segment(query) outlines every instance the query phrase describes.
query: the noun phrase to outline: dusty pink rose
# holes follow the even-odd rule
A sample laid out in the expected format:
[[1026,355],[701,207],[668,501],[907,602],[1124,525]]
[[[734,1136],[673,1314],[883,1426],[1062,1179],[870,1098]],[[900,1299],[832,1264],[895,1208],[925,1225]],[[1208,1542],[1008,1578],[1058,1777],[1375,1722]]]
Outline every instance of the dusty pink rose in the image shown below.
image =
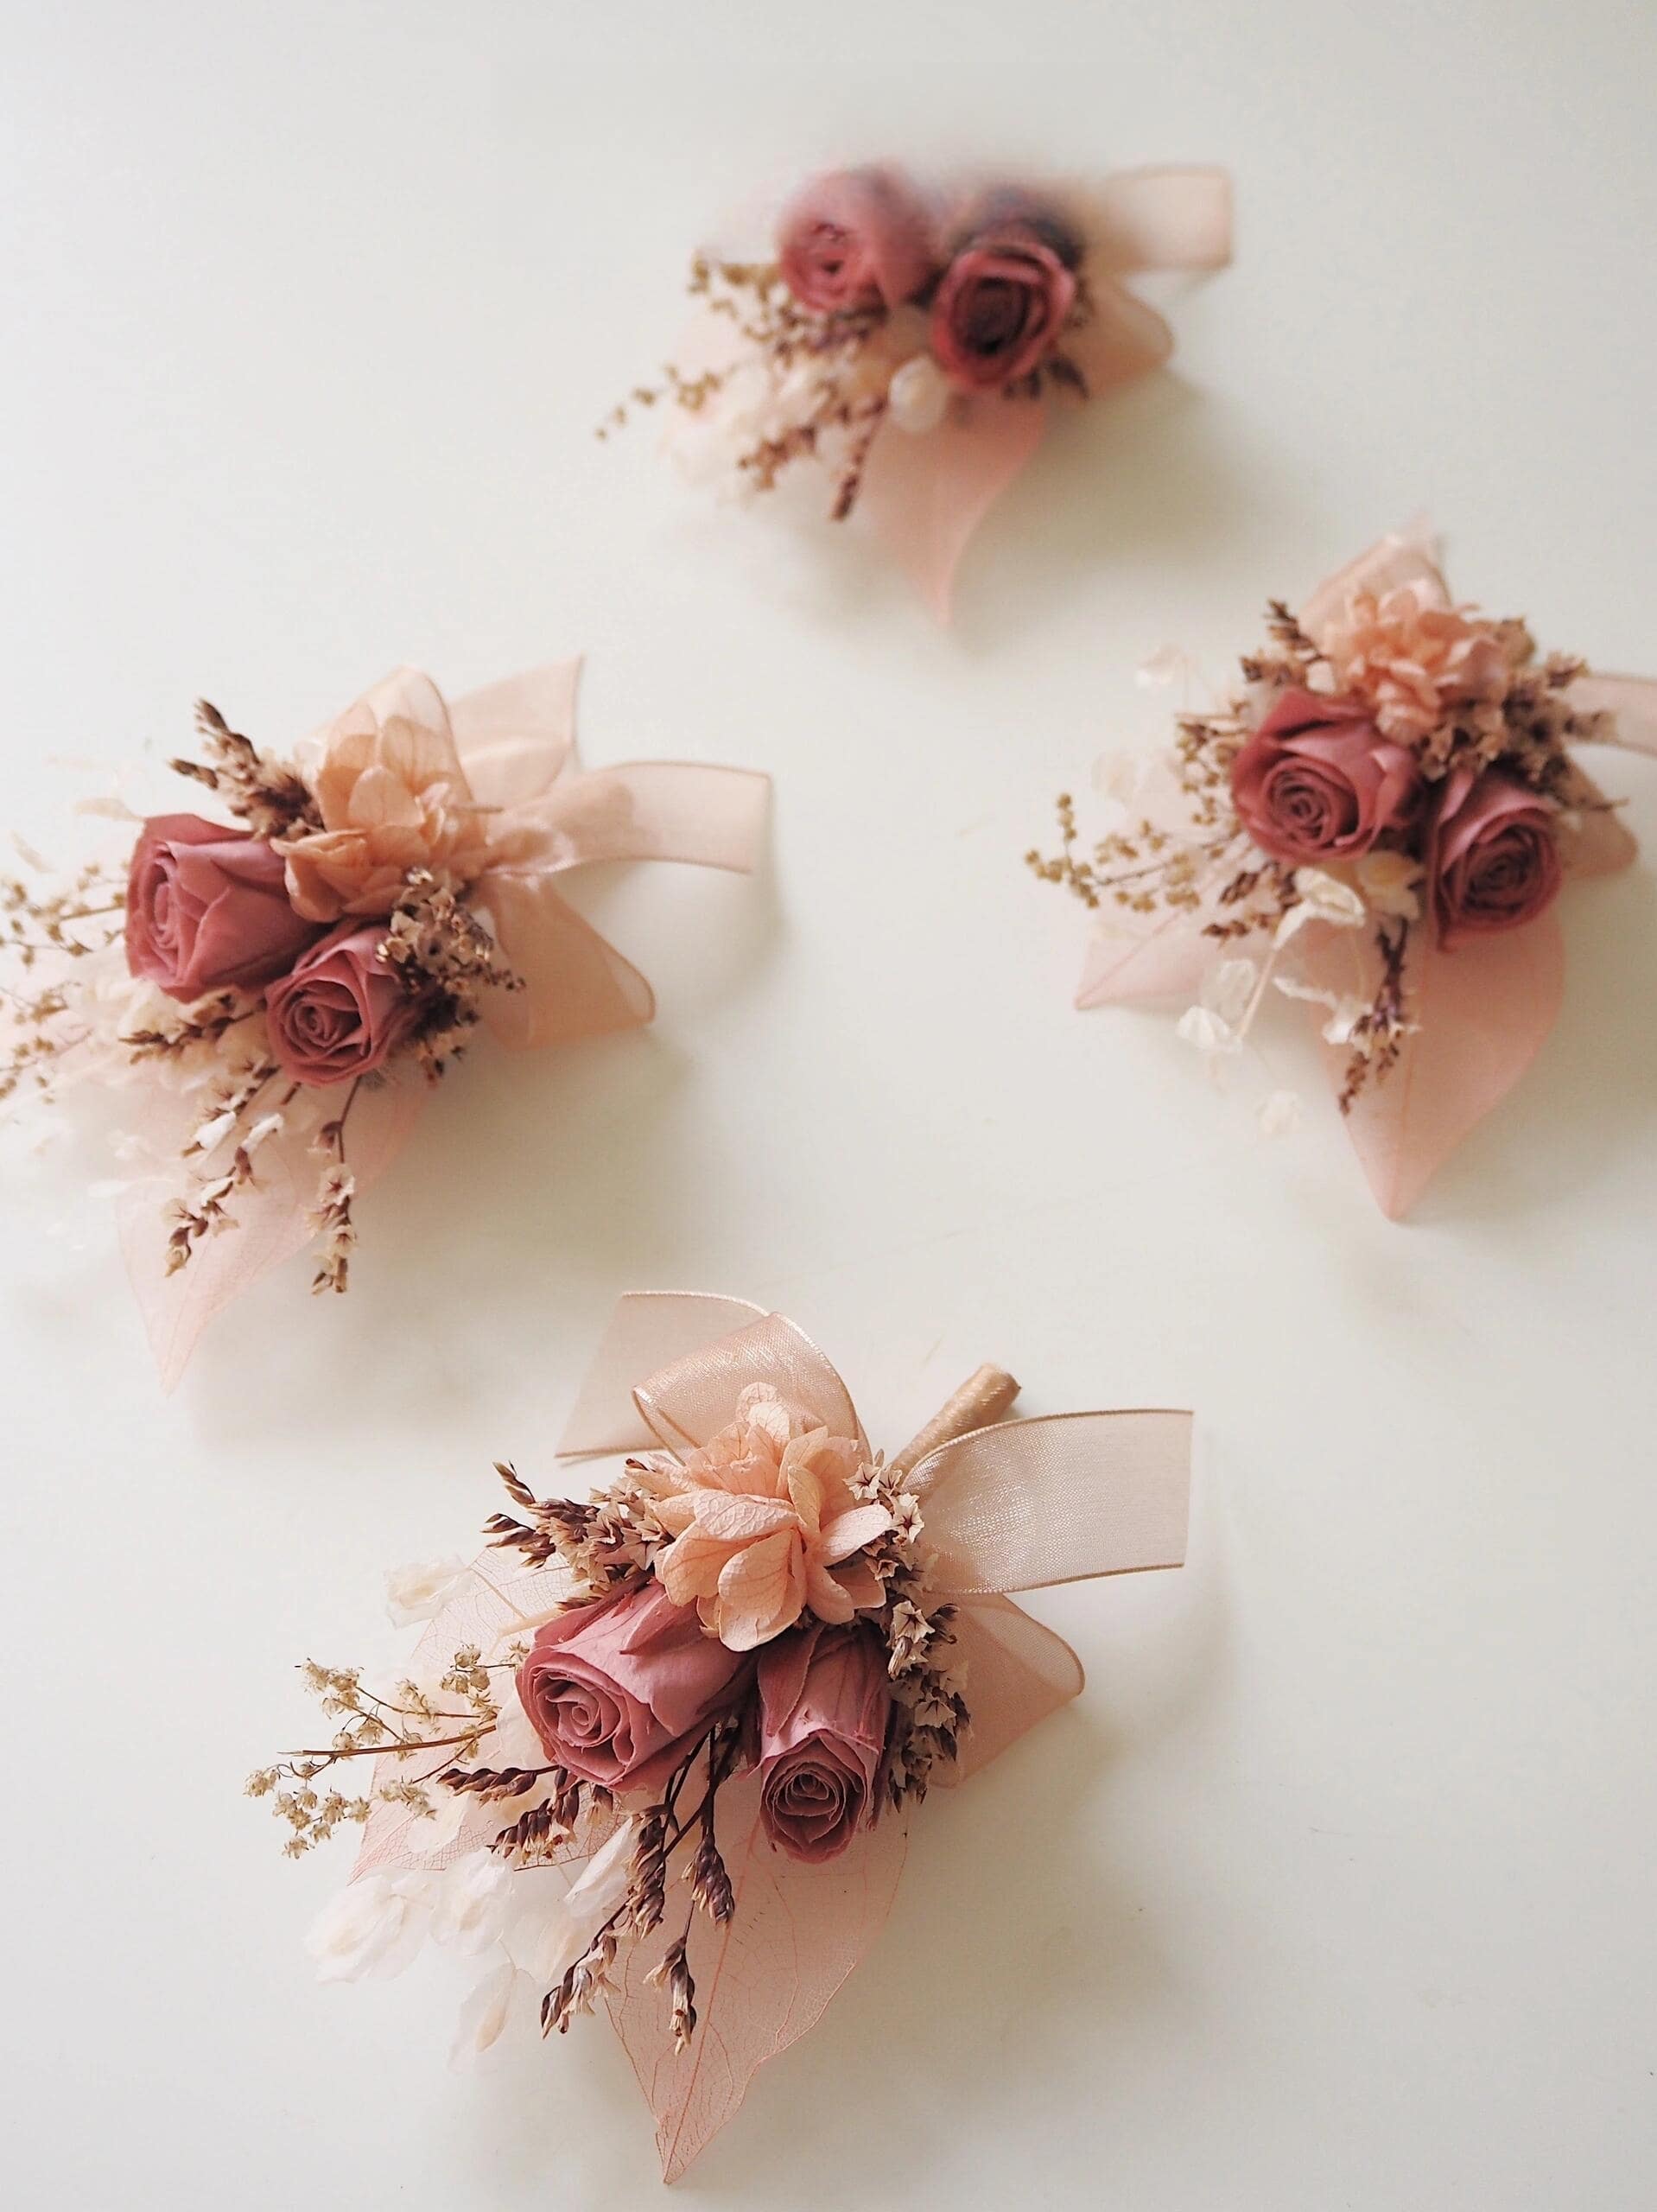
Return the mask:
[[484,864],[486,833],[457,753],[446,705],[429,677],[404,669],[374,688],[331,725],[320,741],[320,758],[308,774],[324,826],[276,842],[286,861],[290,895],[300,912],[325,924],[347,915],[378,918],[390,913],[409,869],[425,868],[457,887],[474,879]]
[[1382,733],[1402,742],[1419,742],[1454,713],[1471,709],[1495,726],[1515,661],[1529,648],[1521,631],[1480,620],[1451,604],[1443,587],[1420,580],[1381,594],[1361,591],[1352,593],[1342,614],[1326,626],[1320,643],[1342,691],[1356,694],[1369,706]]
[[153,817],[144,823],[130,865],[125,916],[125,946],[129,969],[181,1001],[189,1002],[210,991],[229,988],[255,988],[283,973],[320,931],[295,912],[284,887],[283,862],[270,845],[244,832],[187,814]]
[[855,1556],[892,1526],[887,1510],[858,1497],[852,1485],[865,1466],[857,1441],[831,1434],[765,1385],[750,1385],[739,1396],[736,1420],[679,1464],[657,1457],[644,1464],[638,1478],[655,1493],[654,1510],[675,1539],[657,1556],[656,1572],[676,1603],[695,1605],[705,1625],[733,1649],[750,1649],[785,1632],[808,1610],[828,1623],[850,1622],[858,1610],[880,1604],[884,1588],[871,1566]]
[[759,1663],[761,1810],[765,1830],[774,1845],[797,1859],[820,1863],[841,1853],[871,1813],[892,1704],[885,1650],[878,1637],[867,1628],[826,1629],[816,1624],[767,1647]]
[[953,255],[938,287],[931,308],[930,350],[945,373],[955,385],[972,390],[996,389],[1030,373],[1056,345],[1074,305],[1077,288],[1068,245],[1053,227],[1024,217],[1013,217],[982,228]]
[[271,1053],[287,1075],[305,1084],[321,1087],[354,1078],[378,1069],[417,1024],[425,1008],[420,996],[409,991],[378,952],[385,933],[378,925],[355,926],[347,924],[321,940],[266,992],[265,1006]]
[[1444,779],[1433,831],[1432,898],[1441,944],[1448,948],[1467,937],[1499,932],[1532,921],[1551,904],[1561,887],[1563,873],[1555,810],[1527,785],[1500,770],[1463,766]]
[[710,1721],[732,1707],[746,1686],[752,1664],[704,1631],[694,1610],[676,1606],[657,1580],[569,1611],[541,1628],[515,1679],[520,1703],[550,1760],[579,1777],[616,1790],[659,1787]]
[[1238,817],[1250,836],[1264,851],[1288,862],[1317,864],[1362,855],[1382,833],[1398,825],[1408,813],[1419,781],[1414,757],[1406,747],[1382,735],[1367,707],[1353,700],[1329,698],[1296,689],[1279,697],[1233,762],[1230,785]]
[[906,181],[892,170],[873,168],[825,175],[806,186],[784,213],[778,232],[782,276],[800,304],[818,314],[898,306],[920,291],[932,271],[934,259],[926,210]]

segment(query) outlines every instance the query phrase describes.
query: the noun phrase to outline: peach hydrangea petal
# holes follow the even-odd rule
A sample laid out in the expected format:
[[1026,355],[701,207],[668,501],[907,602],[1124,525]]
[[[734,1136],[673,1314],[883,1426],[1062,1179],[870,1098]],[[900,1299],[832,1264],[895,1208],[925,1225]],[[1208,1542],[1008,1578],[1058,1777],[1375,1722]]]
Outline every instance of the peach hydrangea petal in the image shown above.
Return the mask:
[[730,1649],[752,1649],[793,1624],[804,1607],[803,1548],[797,1531],[786,1530],[748,1545],[730,1557],[719,1575],[720,1637]]
[[733,1556],[730,1547],[693,1531],[673,1542],[657,1555],[654,1567],[672,1603],[681,1605],[718,1598],[721,1571]]
[[706,1491],[695,1501],[695,1512],[698,1529],[706,1536],[724,1543],[749,1544],[796,1527],[796,1517],[789,1504],[784,1500],[716,1491]]
[[853,1620],[856,1609],[852,1596],[817,1558],[808,1555],[805,1562],[806,1601],[812,1613],[819,1619],[831,1624],[841,1624]]
[[875,1541],[893,1527],[892,1516],[885,1507],[872,1502],[841,1513],[824,1527],[815,1554],[827,1566],[835,1565]]
[[797,1459],[791,1466],[786,1453],[781,1471],[793,1511],[809,1544],[816,1542],[821,1528],[823,1497],[822,1485],[809,1465]]
[[885,1586],[871,1564],[865,1560],[854,1560],[829,1569],[830,1578],[857,1611],[879,1607],[884,1601],[886,1594]]

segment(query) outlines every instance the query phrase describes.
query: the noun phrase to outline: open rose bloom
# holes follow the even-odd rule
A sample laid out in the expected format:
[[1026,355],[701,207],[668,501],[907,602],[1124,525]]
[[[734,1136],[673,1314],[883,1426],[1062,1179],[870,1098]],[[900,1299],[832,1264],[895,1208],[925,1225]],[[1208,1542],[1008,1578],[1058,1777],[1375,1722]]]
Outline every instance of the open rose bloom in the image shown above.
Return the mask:
[[509,1049],[557,1044],[647,1022],[654,1007],[649,984],[563,896],[562,877],[587,861],[656,859],[750,870],[762,840],[768,781],[748,772],[663,760],[581,772],[572,737],[579,662],[556,663],[448,702],[426,675],[399,669],[280,760],[262,754],[209,707],[198,712],[205,758],[178,764],[214,811],[150,817],[119,869],[86,868],[61,893],[22,881],[3,886],[18,922],[6,947],[22,971],[0,1002],[0,1097],[80,1088],[123,1093],[121,1229],[127,1261],[166,1386],[171,1387],[212,1314],[274,1264],[314,1243],[316,1289],[346,1287],[357,1195],[384,1170],[409,1134],[422,1096],[482,1031]]
[[903,1866],[909,1817],[929,1788],[967,1779],[1081,1689],[1076,1655],[1007,1593],[1184,1560],[1190,1417],[1170,1411],[1000,1420],[1018,1385],[986,1370],[890,1465],[872,1450],[844,1382],[793,1325],[739,1300],[650,1294],[621,1300],[562,1444],[564,1453],[623,1455],[621,1475],[587,1500],[541,1499],[505,1467],[511,1508],[487,1523],[495,1548],[458,1579],[444,1572],[439,1607],[408,1669],[417,1696],[371,1688],[358,1669],[307,1669],[328,1719],[326,1750],[296,1753],[251,1777],[300,1854],[344,1826],[363,1831],[352,1884],[312,1935],[319,1971],[332,1980],[399,1972],[428,1937],[470,1955],[481,1975],[463,2011],[456,2055],[468,2062],[516,2024],[545,2032],[601,2004],[623,2040],[654,2115],[664,2178],[675,2179],[739,2107],[753,2071],[809,2028],[879,1930]]
[[[1192,1001],[1178,1027],[1218,1071],[1241,1057],[1267,1000],[1283,995],[1310,1009],[1340,1106],[1378,1202],[1393,1218],[1406,1213],[1438,1166],[1514,1084],[1552,1028],[1564,987],[1564,948],[1555,903],[1568,881],[1626,868],[1635,849],[1616,810],[1577,757],[1587,744],[1657,751],[1657,686],[1639,679],[1592,677],[1578,661],[1538,655],[1523,623],[1490,620],[1454,601],[1425,543],[1391,537],[1318,588],[1298,615],[1273,601],[1268,645],[1244,662],[1245,687],[1220,711],[1184,716],[1178,750],[1140,818],[1081,852],[1072,801],[1061,801],[1063,852],[1028,857],[1039,877],[1065,885],[1101,918],[1076,1002],[1083,1007],[1171,996]],[[1262,1126],[1285,1126],[1294,1101],[1280,1091],[1265,1100]]]
[[675,375],[654,398],[668,402],[671,442],[690,472],[743,493],[771,489],[787,477],[816,477],[816,496],[836,521],[862,513],[943,620],[948,620],[956,568],[980,522],[1038,449],[1055,398],[1085,401],[1165,363],[1174,342],[1166,321],[1122,281],[1134,272],[1215,270],[1230,257],[1229,181],[1216,168],[1161,168],[1120,173],[1095,190],[993,182],[968,189],[924,186],[892,165],[832,173],[810,180],[783,209],[771,255],[696,256],[689,290],[708,311]]

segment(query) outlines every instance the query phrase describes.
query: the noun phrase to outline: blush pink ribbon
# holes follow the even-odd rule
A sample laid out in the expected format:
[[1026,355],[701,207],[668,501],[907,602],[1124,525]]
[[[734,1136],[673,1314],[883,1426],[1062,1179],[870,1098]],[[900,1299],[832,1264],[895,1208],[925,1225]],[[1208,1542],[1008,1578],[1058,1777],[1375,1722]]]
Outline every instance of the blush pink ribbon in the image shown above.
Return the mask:
[[[1428,926],[1412,929],[1404,982],[1415,1026],[1404,1039],[1399,1060],[1383,1080],[1369,1082],[1344,1119],[1375,1201],[1390,1219],[1406,1217],[1439,1167],[1515,1085],[1551,1033],[1563,998],[1565,945],[1556,908],[1521,927],[1442,949]],[[1081,1007],[1198,993],[1217,949],[1201,931],[1210,913],[1207,908],[1160,918],[1144,931],[1102,932],[1090,944],[1076,1003]],[[1319,643],[1356,589],[1376,594],[1417,586],[1444,607],[1454,603],[1427,537],[1419,531],[1387,537],[1316,588],[1299,613],[1305,632]],[[1298,941],[1299,981],[1317,990],[1370,998],[1379,982],[1379,957],[1368,931],[1312,928]],[[1626,868],[1637,855],[1635,840],[1579,765],[1578,794],[1585,810],[1562,834],[1563,857],[1572,877],[1595,877]],[[1616,718],[1603,741],[1630,750],[1657,753],[1657,681],[1590,675],[1571,687],[1572,704]],[[1348,1056],[1342,1046],[1322,1047],[1332,1089],[1341,1090]],[[1321,1027],[1327,1012],[1317,1003],[1313,1018]]]
[[[907,1479],[921,1506],[928,1596],[956,1605],[954,1636],[971,1719],[956,1767],[936,1770],[950,1783],[970,1777],[1081,1691],[1083,1671],[1071,1647],[1015,1604],[1009,1594],[1082,1579],[1181,1566],[1186,1545],[1191,1419],[1184,1411],[1095,1412],[1006,1421],[954,1439],[918,1462]],[[760,1822],[757,1781],[751,1774],[721,1793],[720,1844],[738,1897],[735,1917],[721,1927],[698,1918],[691,1948],[701,2024],[687,2051],[675,2051],[660,1992],[645,1985],[668,1941],[666,1929],[625,1950],[607,2006],[654,2116],[663,2179],[676,2180],[739,2108],[753,2074],[813,2026],[883,1926],[905,1861],[906,1814],[887,1810],[840,1859],[811,1866],[773,1849]],[[765,1382],[834,1433],[867,1441],[847,1386],[822,1352],[790,1321],[746,1301],[692,1294],[638,1294],[620,1300],[559,1446],[562,1457],[694,1448],[729,1422],[744,1387]],[[455,1648],[474,1642],[487,1652],[551,1617],[568,1589],[560,1570],[515,1573],[486,1553],[421,1643],[416,1668],[446,1664]],[[440,1867],[487,1845],[500,1822],[488,1809],[468,1808],[457,1835],[422,1851],[419,1820],[394,1805],[375,1807],[352,1875]],[[570,1859],[587,1856],[608,1832],[599,1825],[571,1848]]]
[[[650,983],[563,898],[558,883],[569,870],[599,861],[672,861],[749,873],[762,850],[770,786],[766,775],[741,769],[679,761],[639,761],[582,772],[575,751],[575,712],[580,660],[549,664],[447,702],[430,677],[408,667],[396,671],[297,748],[301,772],[345,721],[409,725],[429,755],[443,760],[454,806],[479,816],[486,833],[482,864],[467,887],[468,901],[486,916],[524,988],[488,995],[485,1020],[498,1042],[513,1050],[561,1044],[647,1024],[655,1011]],[[321,1126],[339,1112],[341,1098],[328,1090],[302,1090],[286,1110],[285,1126],[257,1154],[257,1185],[234,1198],[236,1226],[204,1241],[184,1269],[168,1276],[164,1265],[168,1228],[156,1185],[146,1179],[127,1188],[119,1205],[123,1250],[166,1390],[175,1385],[202,1331],[225,1305],[308,1243],[320,1168],[310,1150]],[[359,1092],[349,1118],[347,1162],[360,1192],[387,1168],[410,1134],[426,1085],[406,1070]],[[191,1101],[161,1093],[149,1106],[142,1139],[156,1154],[170,1159],[198,1116]]]
[[[1173,352],[1174,335],[1165,318],[1121,281],[1138,272],[1210,273],[1228,264],[1232,249],[1232,203],[1229,175],[1220,168],[1165,167],[1119,172],[1076,210],[1088,241],[1084,273],[1094,310],[1091,320],[1064,343],[1094,397],[1115,389],[1164,365]],[[956,570],[980,524],[1032,457],[1044,437],[1052,400],[1014,400],[994,393],[956,399],[947,418],[931,431],[912,435],[888,423],[873,440],[857,504],[940,622],[949,621]]]

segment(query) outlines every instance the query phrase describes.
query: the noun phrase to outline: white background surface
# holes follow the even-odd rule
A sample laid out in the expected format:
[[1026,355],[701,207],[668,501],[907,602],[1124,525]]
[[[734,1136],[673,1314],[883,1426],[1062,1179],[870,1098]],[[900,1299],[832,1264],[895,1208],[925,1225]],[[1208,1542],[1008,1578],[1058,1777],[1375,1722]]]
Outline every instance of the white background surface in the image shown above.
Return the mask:
[[[941,2208],[1021,2195],[1151,2212],[1377,2212],[1404,2205],[1637,2212],[1654,2202],[1653,1568],[1654,886],[1649,867],[1569,898],[1569,1000],[1540,1066],[1401,1230],[1379,1218],[1296,1034],[1276,1077],[1308,1087],[1304,1132],[1267,1144],[1243,1096],[1215,1098],[1165,1020],[1069,1011],[1084,918],[1024,878],[1019,857],[1104,745],[1151,741],[1169,708],[1133,671],[1172,638],[1221,676],[1260,616],[1425,504],[1448,533],[1457,588],[1609,668],[1657,670],[1651,99],[1657,26],[1647,1],[909,4],[26,6],[7,0],[0,86],[5,814],[39,844],[74,845],[57,753],[115,765],[179,747],[198,692],[278,747],[404,658],[454,690],[584,646],[586,755],[728,758],[776,772],[774,872],[758,886],[658,868],[604,891],[606,925],[660,988],[654,1033],[515,1064],[483,1055],[435,1102],[397,1173],[369,1199],[352,1296],[319,1303],[295,1263],[216,1325],[175,1398],[160,1400],[104,1216],[65,1165],[8,1154],[0,1358],[4,1372],[6,2196],[17,2207],[649,2208],[658,2202],[647,2114],[603,2025],[470,2079],[444,2067],[460,1975],[319,1989],[300,1939],[346,1859],[288,1866],[240,1780],[303,1725],[293,1661],[373,1648],[384,1567],[467,1545],[505,1453],[536,1476],[616,1291],[699,1286],[780,1305],[837,1357],[877,1437],[895,1444],[981,1357],[1014,1367],[1031,1408],[1190,1402],[1202,1414],[1190,1566],[1038,1599],[1089,1663],[1086,1697],[966,1791],[926,1806],[890,1931],[819,2030],[768,2073],[682,2189],[708,2206]],[[682,261],[722,217],[826,160],[887,153],[1073,166],[1216,158],[1238,176],[1239,264],[1178,305],[1178,366],[1057,435],[983,535],[948,635],[857,544],[710,508],[656,461],[651,429],[600,448],[590,425],[676,339]],[[1624,758],[1608,774],[1657,850],[1657,771]]]

